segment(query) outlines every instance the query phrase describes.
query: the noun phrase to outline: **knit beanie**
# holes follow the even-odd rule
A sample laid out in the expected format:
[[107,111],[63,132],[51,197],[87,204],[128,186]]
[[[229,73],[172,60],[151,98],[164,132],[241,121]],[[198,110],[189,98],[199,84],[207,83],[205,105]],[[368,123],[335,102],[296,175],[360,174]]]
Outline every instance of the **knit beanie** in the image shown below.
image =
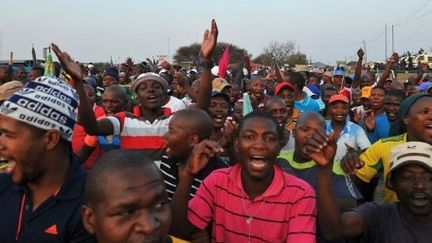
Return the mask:
[[110,76],[117,80],[119,79],[119,74],[118,70],[114,67],[109,67],[111,68],[108,68],[104,71],[103,76],[103,77],[108,76]]
[[401,104],[399,110],[398,119],[392,123],[390,128],[389,135],[390,136],[394,136],[399,135],[406,132],[406,126],[403,121],[403,120],[408,113],[410,109],[414,104],[416,101],[423,97],[432,97],[430,94],[424,93],[419,93],[410,96],[404,99],[404,100]]
[[55,78],[43,76],[37,78],[33,81],[29,81],[22,89],[11,96],[4,102],[0,108],[0,114],[4,115],[38,128],[45,130],[55,129],[59,131],[63,139],[71,142],[71,137],[76,122],[77,116],[76,110],[78,106],[78,96],[75,90],[63,81]]

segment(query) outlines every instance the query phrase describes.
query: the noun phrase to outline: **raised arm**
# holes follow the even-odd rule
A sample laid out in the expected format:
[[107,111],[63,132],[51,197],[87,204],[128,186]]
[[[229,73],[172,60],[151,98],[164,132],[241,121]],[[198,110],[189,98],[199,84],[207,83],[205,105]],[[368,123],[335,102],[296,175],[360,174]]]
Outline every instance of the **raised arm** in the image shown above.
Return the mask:
[[351,85],[351,86],[353,89],[359,87],[361,75],[362,69],[362,65],[363,61],[364,53],[363,49],[360,48],[357,52],[358,60],[356,64],[354,79]]
[[78,63],[72,60],[72,59],[68,53],[61,51],[59,47],[55,44],[51,44],[53,49],[61,64],[63,68],[75,81],[75,88],[79,96],[80,100],[78,108],[78,112],[79,120],[84,127],[87,133],[91,135],[109,135],[113,134],[113,127],[111,123],[107,120],[103,119],[104,120],[97,121],[96,117],[92,108],[87,98],[83,84],[84,75]]
[[423,63],[419,64],[419,69],[417,75],[414,79],[415,84],[418,85],[419,85],[419,83],[423,81],[424,75],[427,71],[429,67],[427,63]]
[[218,32],[218,28],[215,20],[213,18],[211,25],[211,30],[205,30],[204,36],[201,47],[201,53],[203,61],[201,64],[204,69],[201,75],[201,81],[199,87],[197,102],[197,107],[202,109],[207,110],[210,104],[210,98],[212,90],[212,86],[210,78],[211,78],[211,71],[210,73],[211,68],[206,64],[211,62],[212,53],[217,43]]
[[351,237],[360,235],[363,231],[363,218],[359,213],[351,212],[341,213],[337,203],[333,188],[332,177],[333,177],[332,170],[334,156],[336,152],[336,140],[333,135],[327,136],[324,131],[319,131],[307,139],[304,149],[306,153],[310,154],[311,159],[315,161],[318,167],[317,188],[318,223],[321,231],[327,240],[333,240],[345,237]]
[[393,53],[382,74],[378,82],[377,86],[379,87],[383,87],[384,83],[387,79],[391,73],[391,71],[395,63],[397,63],[399,58],[397,53]]
[[210,140],[203,140],[203,141],[195,145],[191,156],[185,164],[179,164],[179,170],[178,174],[179,180],[178,184],[170,205],[171,207],[172,221],[170,233],[185,239],[188,239],[192,233],[200,231],[200,230],[188,221],[188,205],[190,190],[195,177],[208,163],[210,158],[214,156],[217,153],[223,152],[222,148],[216,143]]

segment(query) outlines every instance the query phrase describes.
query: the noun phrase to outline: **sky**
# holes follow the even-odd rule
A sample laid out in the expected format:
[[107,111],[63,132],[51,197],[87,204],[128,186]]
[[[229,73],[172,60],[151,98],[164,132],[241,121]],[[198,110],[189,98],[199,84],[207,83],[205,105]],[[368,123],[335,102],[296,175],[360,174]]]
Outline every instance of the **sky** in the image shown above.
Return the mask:
[[392,54],[391,26],[394,25],[394,51],[401,53],[408,51],[415,52],[422,48],[428,52],[432,47],[432,32],[427,27],[428,23],[432,23],[432,0],[324,0],[268,0],[264,1],[252,0],[153,0],[41,0],[0,0],[1,15],[0,28],[0,60],[8,60],[10,51],[14,51],[14,59],[31,59],[31,46],[35,47],[38,58],[42,58],[42,49],[53,42],[69,53],[75,60],[86,62],[108,61],[112,58],[115,63],[122,62],[127,56],[139,61],[159,55],[173,56],[179,47],[201,41],[204,30],[210,27],[211,18],[216,19],[219,29],[219,41],[231,43],[247,50],[254,57],[258,56],[271,41],[291,41],[295,43],[299,51],[306,54],[309,60],[335,65],[336,60],[356,60],[356,51],[366,42],[367,61],[383,61],[385,57],[385,25],[388,25],[387,57]]

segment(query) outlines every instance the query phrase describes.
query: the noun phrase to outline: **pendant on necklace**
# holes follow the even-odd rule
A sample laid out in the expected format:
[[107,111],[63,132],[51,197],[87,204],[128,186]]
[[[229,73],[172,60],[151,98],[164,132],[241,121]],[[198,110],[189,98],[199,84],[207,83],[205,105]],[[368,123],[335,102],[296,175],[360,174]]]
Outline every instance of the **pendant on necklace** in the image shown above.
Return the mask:
[[248,217],[246,221],[248,224],[252,224],[251,223],[253,219],[253,217]]

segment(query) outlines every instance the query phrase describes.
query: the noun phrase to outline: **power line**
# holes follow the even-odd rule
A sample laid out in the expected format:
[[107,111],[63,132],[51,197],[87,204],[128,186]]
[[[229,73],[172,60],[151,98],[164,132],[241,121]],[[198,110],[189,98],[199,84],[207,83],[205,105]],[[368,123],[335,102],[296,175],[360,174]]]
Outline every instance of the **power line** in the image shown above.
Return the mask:
[[385,33],[386,32],[381,30],[377,36],[369,40],[366,41],[370,43],[374,42],[379,39],[383,36],[384,36]]
[[[412,22],[412,21],[408,21],[413,18],[414,18],[416,14],[417,14],[432,1],[432,0],[429,0],[427,1],[419,8],[406,18],[398,23],[396,24],[395,25],[395,26],[402,25],[407,23]],[[413,21],[416,20],[417,19],[416,17]]]
[[412,22],[421,18],[431,13],[432,13],[432,9],[428,11],[427,12],[420,16],[419,16],[411,21]]

